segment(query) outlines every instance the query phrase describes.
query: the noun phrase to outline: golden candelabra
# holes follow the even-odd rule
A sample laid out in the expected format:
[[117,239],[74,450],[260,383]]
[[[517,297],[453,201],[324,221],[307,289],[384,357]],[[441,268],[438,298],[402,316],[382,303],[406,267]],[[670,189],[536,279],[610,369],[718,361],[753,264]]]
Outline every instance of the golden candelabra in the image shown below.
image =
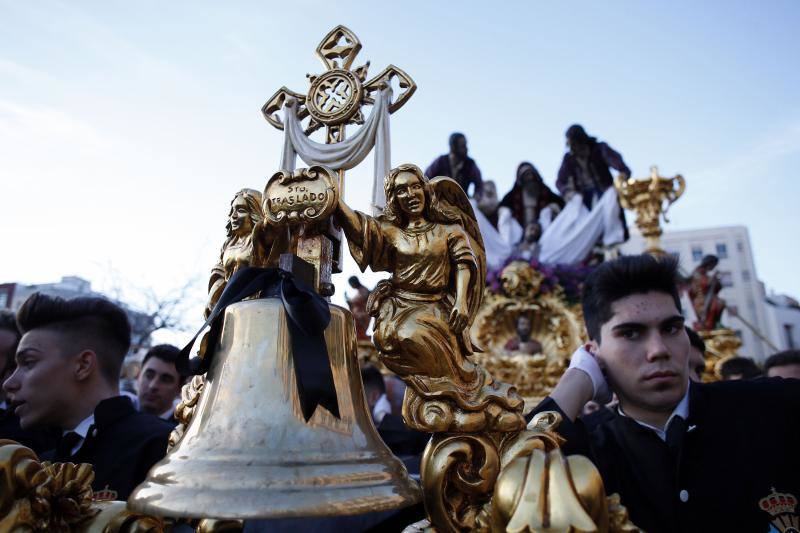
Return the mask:
[[618,175],[615,185],[622,207],[636,212],[636,224],[646,241],[645,253],[660,255],[665,255],[665,251],[661,248],[660,239],[662,232],[660,221],[662,216],[667,223],[666,213],[670,205],[676,201],[683,193],[685,189],[685,180],[680,174],[670,178],[659,176],[657,167],[653,165],[649,179],[638,180],[628,179]]

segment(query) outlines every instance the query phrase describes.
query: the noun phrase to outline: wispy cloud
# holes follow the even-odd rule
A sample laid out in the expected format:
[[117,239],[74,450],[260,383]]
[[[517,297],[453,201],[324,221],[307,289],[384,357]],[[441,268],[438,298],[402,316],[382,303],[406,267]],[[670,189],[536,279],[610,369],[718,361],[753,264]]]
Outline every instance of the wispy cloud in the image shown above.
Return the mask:
[[49,83],[53,81],[52,78],[41,71],[0,56],[0,75],[10,78],[23,83]]
[[27,105],[0,97],[0,143],[6,149],[11,146],[39,146],[50,145],[61,146],[68,145],[73,149],[77,147],[90,152],[108,151],[115,144],[107,136],[90,124],[62,111],[48,107]]
[[771,162],[793,154],[800,153],[800,122],[794,122],[774,132],[764,136],[744,149],[740,153],[716,166],[694,171],[692,175],[706,180],[715,181],[729,180],[732,175],[759,169]]

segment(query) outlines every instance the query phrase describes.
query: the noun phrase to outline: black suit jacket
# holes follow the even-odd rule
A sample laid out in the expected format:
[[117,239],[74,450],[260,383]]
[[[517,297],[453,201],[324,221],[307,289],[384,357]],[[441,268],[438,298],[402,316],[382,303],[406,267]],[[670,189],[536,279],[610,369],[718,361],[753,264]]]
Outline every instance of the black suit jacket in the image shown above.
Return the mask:
[[401,416],[388,413],[383,418],[380,424],[377,425],[377,429],[382,439],[394,454],[398,456],[411,455],[418,455],[423,452],[430,438],[429,434],[424,433],[410,429],[405,424]]
[[[607,494],[618,492],[634,523],[648,532],[724,531],[768,532],[773,521],[780,518],[763,509],[774,488],[777,494],[790,494],[800,501],[800,380],[770,378],[690,385],[689,416],[677,445],[671,448],[652,431],[617,413],[588,429],[581,421],[571,422],[566,417],[558,431],[567,439],[564,449],[565,453],[586,455],[596,464],[603,478]],[[552,398],[547,398],[533,411],[560,410]],[[785,518],[794,522],[799,516],[796,509]]]
[[[93,464],[95,476],[92,486],[95,493],[106,490],[117,493],[108,495],[117,500],[126,500],[135,487],[144,480],[149,469],[166,455],[168,436],[174,426],[154,415],[138,412],[129,399],[123,395],[101,401],[94,410],[95,420],[79,450],[68,458],[68,462]],[[51,460],[54,458],[54,451],[42,455]]]

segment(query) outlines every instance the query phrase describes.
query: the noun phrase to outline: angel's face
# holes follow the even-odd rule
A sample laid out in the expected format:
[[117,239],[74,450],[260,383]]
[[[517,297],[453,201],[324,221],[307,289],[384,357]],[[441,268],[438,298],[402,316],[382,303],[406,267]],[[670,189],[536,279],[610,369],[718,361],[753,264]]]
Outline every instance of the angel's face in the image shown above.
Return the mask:
[[425,196],[424,187],[419,177],[410,172],[402,172],[396,177],[394,187],[397,200],[402,210],[405,214],[410,216],[419,215],[423,213],[425,206]]
[[252,231],[252,223],[249,215],[247,202],[242,195],[237,195],[231,206],[229,221],[232,232],[237,235],[245,235]]

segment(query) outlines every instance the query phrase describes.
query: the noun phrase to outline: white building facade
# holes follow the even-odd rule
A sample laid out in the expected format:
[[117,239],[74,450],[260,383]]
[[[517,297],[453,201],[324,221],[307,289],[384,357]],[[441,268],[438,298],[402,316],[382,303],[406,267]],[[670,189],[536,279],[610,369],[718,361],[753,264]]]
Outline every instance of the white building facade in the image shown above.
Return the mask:
[[[768,312],[764,287],[757,277],[748,230],[743,226],[724,227],[665,232],[661,240],[662,248],[670,254],[678,255],[682,272],[686,277],[695,269],[705,255],[715,255],[720,259],[717,268],[723,287],[719,296],[725,300],[728,309],[734,309],[752,328],[726,310],[722,318],[723,324],[736,332],[744,343],[739,353],[760,362],[776,351],[769,343],[760,338],[759,334],[777,346],[772,319],[768,316]],[[645,247],[644,239],[634,227],[631,232],[631,239],[620,248],[622,254],[641,254]]]
[[800,303],[795,299],[785,295],[770,294],[766,300],[766,313],[769,332],[769,337],[779,350],[796,350],[800,349]]

